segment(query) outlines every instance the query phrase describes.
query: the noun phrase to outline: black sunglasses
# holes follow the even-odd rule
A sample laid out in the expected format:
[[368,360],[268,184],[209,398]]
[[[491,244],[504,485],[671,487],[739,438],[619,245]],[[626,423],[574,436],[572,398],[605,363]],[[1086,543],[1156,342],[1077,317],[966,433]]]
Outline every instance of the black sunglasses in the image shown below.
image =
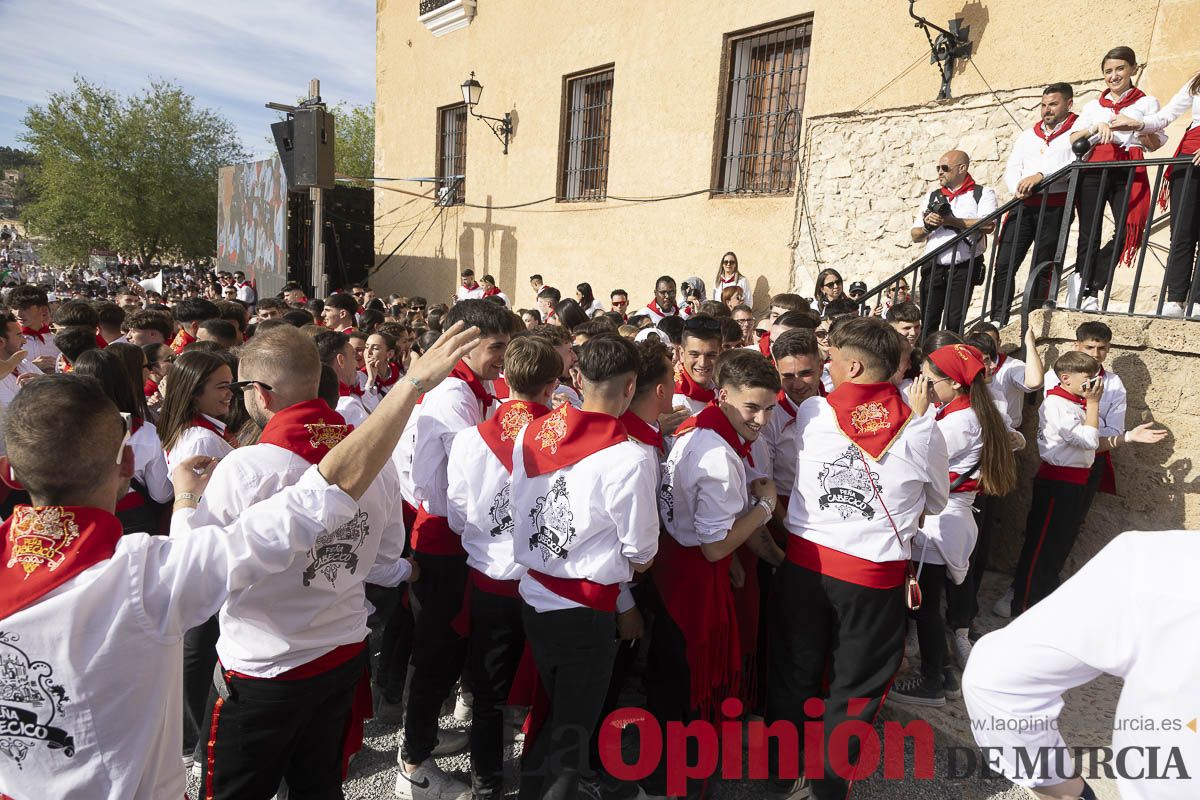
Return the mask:
[[228,384],[228,388],[232,391],[243,392],[252,386],[256,385],[267,391],[273,391],[273,387],[261,381],[253,380],[245,380],[243,381],[232,382]]
[[736,261],[730,260],[723,260],[725,261],[721,261],[722,265],[736,265],[737,263]]
[[937,165],[937,170],[939,173],[946,172],[950,172],[953,168],[948,165]]
[[822,285],[826,288],[830,288],[842,285],[843,281],[841,280],[835,280]]
[[721,323],[719,319],[708,317],[703,318],[693,317],[686,320],[684,324],[685,330],[694,331],[703,331],[712,332],[721,330]]

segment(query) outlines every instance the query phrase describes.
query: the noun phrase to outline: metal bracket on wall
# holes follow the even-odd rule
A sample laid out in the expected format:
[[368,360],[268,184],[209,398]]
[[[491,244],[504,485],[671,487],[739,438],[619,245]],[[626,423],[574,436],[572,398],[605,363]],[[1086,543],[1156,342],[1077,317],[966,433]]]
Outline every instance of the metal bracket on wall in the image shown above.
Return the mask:
[[[958,60],[971,57],[972,44],[969,40],[969,27],[963,25],[963,20],[957,18],[948,22],[949,29],[940,27],[914,12],[916,0],[909,0],[909,15],[915,22],[914,26],[922,29],[926,36],[931,50],[930,63],[938,66],[941,74],[941,85],[937,100],[951,99],[951,82]],[[936,38],[932,32],[937,32]]]

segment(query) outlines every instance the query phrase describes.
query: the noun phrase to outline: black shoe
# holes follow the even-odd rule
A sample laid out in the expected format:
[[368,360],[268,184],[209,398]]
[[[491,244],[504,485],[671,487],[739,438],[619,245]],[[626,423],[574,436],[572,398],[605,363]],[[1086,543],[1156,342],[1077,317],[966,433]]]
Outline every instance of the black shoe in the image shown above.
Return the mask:
[[943,687],[920,675],[916,675],[894,684],[888,697],[901,704],[931,707],[943,707],[946,702],[946,694]]
[[943,671],[943,689],[946,699],[951,700],[961,700],[962,696],[961,685],[957,675],[952,667],[946,666]]

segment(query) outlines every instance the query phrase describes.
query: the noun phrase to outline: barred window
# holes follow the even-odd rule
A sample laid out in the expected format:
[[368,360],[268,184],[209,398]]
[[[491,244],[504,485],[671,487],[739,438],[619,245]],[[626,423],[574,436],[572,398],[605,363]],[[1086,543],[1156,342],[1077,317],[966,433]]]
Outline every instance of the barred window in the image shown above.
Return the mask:
[[746,35],[726,37],[727,92],[722,123],[723,131],[715,192],[766,194],[792,192],[796,165],[796,142],[799,135],[811,41],[811,20]]
[[442,205],[457,205],[465,203],[466,132],[467,112],[466,104],[460,104],[438,109],[438,143],[436,176],[438,180],[438,203]]
[[559,199],[563,201],[600,201],[606,199],[609,156],[612,97],[614,70],[609,68],[566,80],[560,158]]

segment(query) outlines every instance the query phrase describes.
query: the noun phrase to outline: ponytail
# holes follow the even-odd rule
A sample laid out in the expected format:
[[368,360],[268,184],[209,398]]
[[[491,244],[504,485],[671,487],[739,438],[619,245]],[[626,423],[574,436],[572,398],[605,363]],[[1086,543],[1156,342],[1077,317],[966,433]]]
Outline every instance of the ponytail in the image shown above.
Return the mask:
[[981,425],[983,442],[978,475],[980,490],[986,495],[1003,496],[1016,489],[1017,479],[1016,461],[1008,435],[1008,427],[996,406],[987,386],[985,374],[981,372],[970,385],[969,392],[970,405]]

